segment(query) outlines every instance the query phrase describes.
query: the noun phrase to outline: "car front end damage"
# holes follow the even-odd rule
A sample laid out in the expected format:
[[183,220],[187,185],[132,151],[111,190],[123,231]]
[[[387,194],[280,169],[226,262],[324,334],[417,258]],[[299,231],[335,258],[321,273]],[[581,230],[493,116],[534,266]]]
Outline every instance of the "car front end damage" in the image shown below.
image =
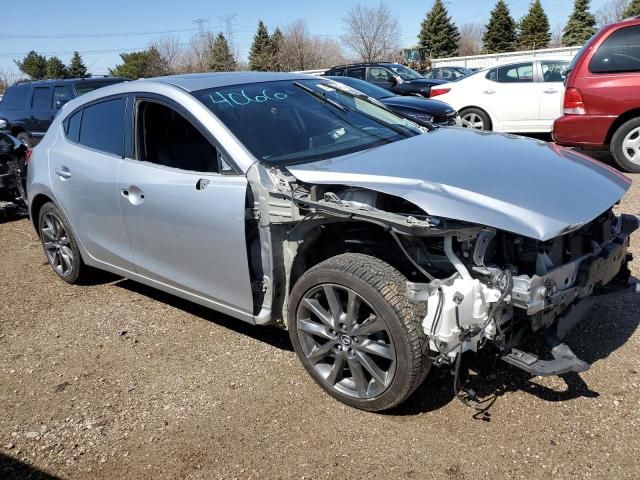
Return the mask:
[[[611,208],[596,218],[548,240],[538,240],[494,228],[451,219],[430,216],[412,204],[372,190],[336,185],[314,185],[298,182],[292,176],[276,173],[279,198],[290,200],[294,214],[285,221],[295,221],[299,236],[287,234],[289,245],[299,250],[305,232],[339,222],[343,231],[348,232],[351,225],[369,225],[382,236],[376,249],[373,231],[364,235],[369,238],[351,239],[344,248],[380,256],[401,270],[408,279],[406,286],[409,297],[417,304],[426,307],[422,326],[429,341],[425,352],[437,366],[458,365],[461,354],[491,345],[496,348],[503,360],[534,375],[547,376],[588,370],[589,365],[575,356],[562,340],[570,329],[582,318],[594,301],[601,297],[639,292],[637,280],[631,275],[628,265],[632,258],[628,250],[630,236],[639,226],[638,218],[631,215],[616,215]],[[551,350],[552,360],[544,360],[536,353],[526,352],[518,348],[534,335],[543,336]]]

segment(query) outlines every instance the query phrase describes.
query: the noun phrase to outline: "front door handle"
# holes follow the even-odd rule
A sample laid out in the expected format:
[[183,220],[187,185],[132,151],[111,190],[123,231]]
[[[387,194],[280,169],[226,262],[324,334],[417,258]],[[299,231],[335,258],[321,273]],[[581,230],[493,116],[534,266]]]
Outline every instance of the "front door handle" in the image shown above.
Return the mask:
[[482,92],[485,94],[493,94],[497,93],[493,90],[489,89]]
[[129,201],[132,205],[137,206],[142,204],[145,198],[144,192],[138,187],[133,185],[126,188],[122,188],[120,191],[121,195]]
[[548,94],[553,94],[558,93],[558,90],[551,88],[543,91],[543,93]]
[[67,166],[61,166],[63,167],[59,167],[55,168],[55,173],[61,178],[65,180],[71,178],[72,175],[70,171]]

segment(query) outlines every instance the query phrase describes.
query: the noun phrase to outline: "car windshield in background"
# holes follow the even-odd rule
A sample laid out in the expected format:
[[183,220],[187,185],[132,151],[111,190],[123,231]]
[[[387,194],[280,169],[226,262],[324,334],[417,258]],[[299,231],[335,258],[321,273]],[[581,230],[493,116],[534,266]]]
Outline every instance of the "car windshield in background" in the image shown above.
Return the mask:
[[245,146],[257,158],[271,165],[285,165],[331,158],[402,140],[423,133],[417,125],[373,103],[356,91],[340,83],[319,79],[311,80],[266,82],[223,87],[194,92],[193,95],[209,108]]
[[344,84],[357,90],[370,97],[378,100],[395,96],[387,90],[371,83],[362,80],[349,77],[329,77],[333,80]]
[[409,68],[399,64],[393,64],[388,67],[395,73],[403,80],[412,80],[419,79],[424,77],[417,72]]
[[94,81],[80,81],[74,84],[74,87],[77,94],[79,96],[83,95],[99,88],[123,82],[125,79],[118,79],[116,80]]

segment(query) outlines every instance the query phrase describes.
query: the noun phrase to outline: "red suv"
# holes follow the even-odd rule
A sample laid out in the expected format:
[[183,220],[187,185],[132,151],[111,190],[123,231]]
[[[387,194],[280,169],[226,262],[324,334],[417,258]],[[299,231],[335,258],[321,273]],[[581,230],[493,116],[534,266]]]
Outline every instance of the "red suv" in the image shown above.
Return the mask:
[[564,115],[554,122],[553,138],[559,144],[590,149],[609,149],[620,167],[628,172],[640,173],[640,16],[618,23],[605,26],[590,39],[575,57],[565,80]]

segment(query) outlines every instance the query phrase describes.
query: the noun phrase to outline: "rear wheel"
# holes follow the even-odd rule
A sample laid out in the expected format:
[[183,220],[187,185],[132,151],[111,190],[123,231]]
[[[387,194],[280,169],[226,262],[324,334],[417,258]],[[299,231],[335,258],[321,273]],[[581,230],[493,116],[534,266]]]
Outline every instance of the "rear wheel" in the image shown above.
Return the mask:
[[492,130],[492,126],[491,121],[487,113],[480,109],[476,108],[466,108],[468,109],[463,109],[460,113],[461,122],[463,127],[466,128],[478,130]]
[[87,268],[83,262],[77,244],[67,220],[57,206],[50,202],[42,206],[39,213],[39,232],[47,260],[57,275],[67,283],[74,284],[82,280],[86,275]]
[[359,254],[344,254],[332,258],[312,268],[301,277],[292,290],[288,312],[290,336],[296,353],[306,369],[318,384],[333,397],[346,404],[363,410],[376,411],[388,409],[401,403],[422,383],[431,364],[423,352],[426,337],[421,326],[423,310],[406,297],[406,278],[391,266],[376,258]]
[[613,156],[616,162],[623,170],[634,173],[640,173],[640,118],[635,118],[628,121],[619,127],[613,135],[610,147]]

